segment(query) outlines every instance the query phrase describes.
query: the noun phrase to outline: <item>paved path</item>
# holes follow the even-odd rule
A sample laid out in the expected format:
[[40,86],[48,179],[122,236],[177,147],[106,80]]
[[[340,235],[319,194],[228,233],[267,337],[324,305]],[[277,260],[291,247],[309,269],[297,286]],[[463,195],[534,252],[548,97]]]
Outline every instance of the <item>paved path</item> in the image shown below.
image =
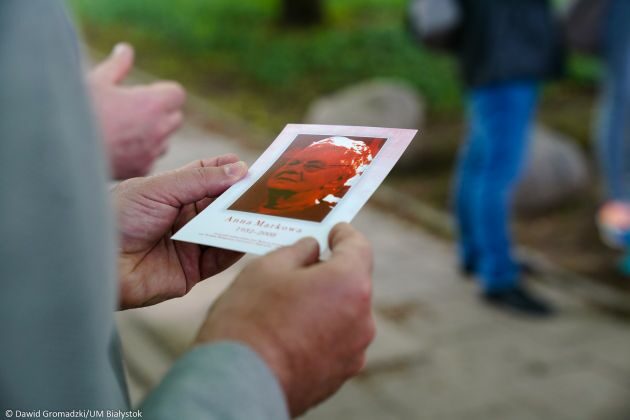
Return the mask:
[[[353,420],[419,419],[512,420],[546,419],[557,420],[620,420],[630,418],[630,325],[606,316],[557,291],[537,285],[539,291],[557,304],[561,313],[551,321],[533,321],[498,312],[479,303],[475,285],[457,277],[452,246],[393,216],[367,206],[354,223],[372,239],[376,255],[374,304],[379,332],[369,354],[366,372],[349,383],[334,397],[306,415],[307,419]],[[136,401],[159,380],[175,356],[185,351],[210,304],[249,258],[224,274],[200,284],[186,297],[149,308],[121,313],[119,319],[130,379],[132,397]],[[189,126],[174,139],[169,154],[159,163],[159,169],[174,168],[197,158],[235,151],[250,164],[256,156],[236,143],[219,135],[205,133]]]

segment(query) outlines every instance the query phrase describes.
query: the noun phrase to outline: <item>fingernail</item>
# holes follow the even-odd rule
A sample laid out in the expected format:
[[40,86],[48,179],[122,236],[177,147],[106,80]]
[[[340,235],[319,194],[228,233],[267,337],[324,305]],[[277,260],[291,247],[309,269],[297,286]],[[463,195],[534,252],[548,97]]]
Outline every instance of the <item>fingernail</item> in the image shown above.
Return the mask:
[[124,52],[126,43],[119,43],[117,44],[116,44],[112,52],[112,55],[115,56],[119,55]]
[[239,177],[244,174],[247,170],[247,166],[246,166],[245,162],[241,161],[238,162],[230,164],[224,166],[224,170],[226,174],[230,177]]

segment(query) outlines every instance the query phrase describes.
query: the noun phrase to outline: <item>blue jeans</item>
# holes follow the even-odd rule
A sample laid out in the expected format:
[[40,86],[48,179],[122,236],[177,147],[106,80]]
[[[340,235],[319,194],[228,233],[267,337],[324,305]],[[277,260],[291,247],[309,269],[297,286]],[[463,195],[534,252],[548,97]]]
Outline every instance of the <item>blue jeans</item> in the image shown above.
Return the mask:
[[627,25],[630,20],[630,1],[624,0],[614,0],[612,4],[606,27],[605,42],[605,58],[606,70],[604,80],[599,132],[597,147],[599,161],[603,176],[607,199],[611,200],[630,201],[630,30]]
[[503,83],[475,89],[469,93],[469,135],[461,150],[458,164],[455,191],[455,207],[459,236],[459,247],[461,263],[478,273],[484,292],[507,290],[516,287],[520,277],[520,269],[512,255],[509,222],[512,193],[522,169],[528,147],[529,132],[538,97],[538,84],[535,80]]

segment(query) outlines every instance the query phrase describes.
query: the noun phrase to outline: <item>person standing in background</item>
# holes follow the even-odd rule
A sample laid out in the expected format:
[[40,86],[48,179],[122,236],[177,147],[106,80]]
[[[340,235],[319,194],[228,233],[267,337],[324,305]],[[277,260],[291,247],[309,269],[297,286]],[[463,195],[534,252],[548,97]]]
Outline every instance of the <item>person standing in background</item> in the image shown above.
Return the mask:
[[538,101],[539,88],[542,82],[561,73],[563,64],[562,43],[549,0],[459,0],[462,14],[462,22],[457,47],[462,74],[467,91],[466,96],[469,118],[469,130],[466,141],[461,148],[457,168],[454,203],[458,229],[461,270],[467,275],[475,275],[479,278],[484,300],[494,305],[529,315],[544,316],[552,313],[551,307],[526,289],[521,282],[525,267],[513,255],[509,230],[511,198],[527,154],[529,134]]
[[598,222],[606,242],[618,247],[626,248],[626,256],[622,260],[619,268],[623,274],[630,276],[630,254],[627,249],[630,244],[630,30],[627,25],[630,20],[630,0],[610,0],[604,26],[604,38],[603,53],[605,68],[602,105],[600,113],[600,125],[597,145],[598,157],[605,187],[605,202],[598,215]]

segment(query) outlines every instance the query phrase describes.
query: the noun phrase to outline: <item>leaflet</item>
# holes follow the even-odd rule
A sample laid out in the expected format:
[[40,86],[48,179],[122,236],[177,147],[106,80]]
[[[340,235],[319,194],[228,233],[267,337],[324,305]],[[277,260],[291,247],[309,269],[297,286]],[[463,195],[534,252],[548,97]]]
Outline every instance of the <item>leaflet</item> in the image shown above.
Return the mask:
[[365,204],[397,162],[416,134],[418,130],[369,127],[289,124],[251,167],[246,177],[231,187],[174,235],[171,239],[261,255],[283,246],[289,245],[304,237],[312,236],[319,241],[322,254],[328,250],[327,237],[333,226],[340,222],[350,222]]

